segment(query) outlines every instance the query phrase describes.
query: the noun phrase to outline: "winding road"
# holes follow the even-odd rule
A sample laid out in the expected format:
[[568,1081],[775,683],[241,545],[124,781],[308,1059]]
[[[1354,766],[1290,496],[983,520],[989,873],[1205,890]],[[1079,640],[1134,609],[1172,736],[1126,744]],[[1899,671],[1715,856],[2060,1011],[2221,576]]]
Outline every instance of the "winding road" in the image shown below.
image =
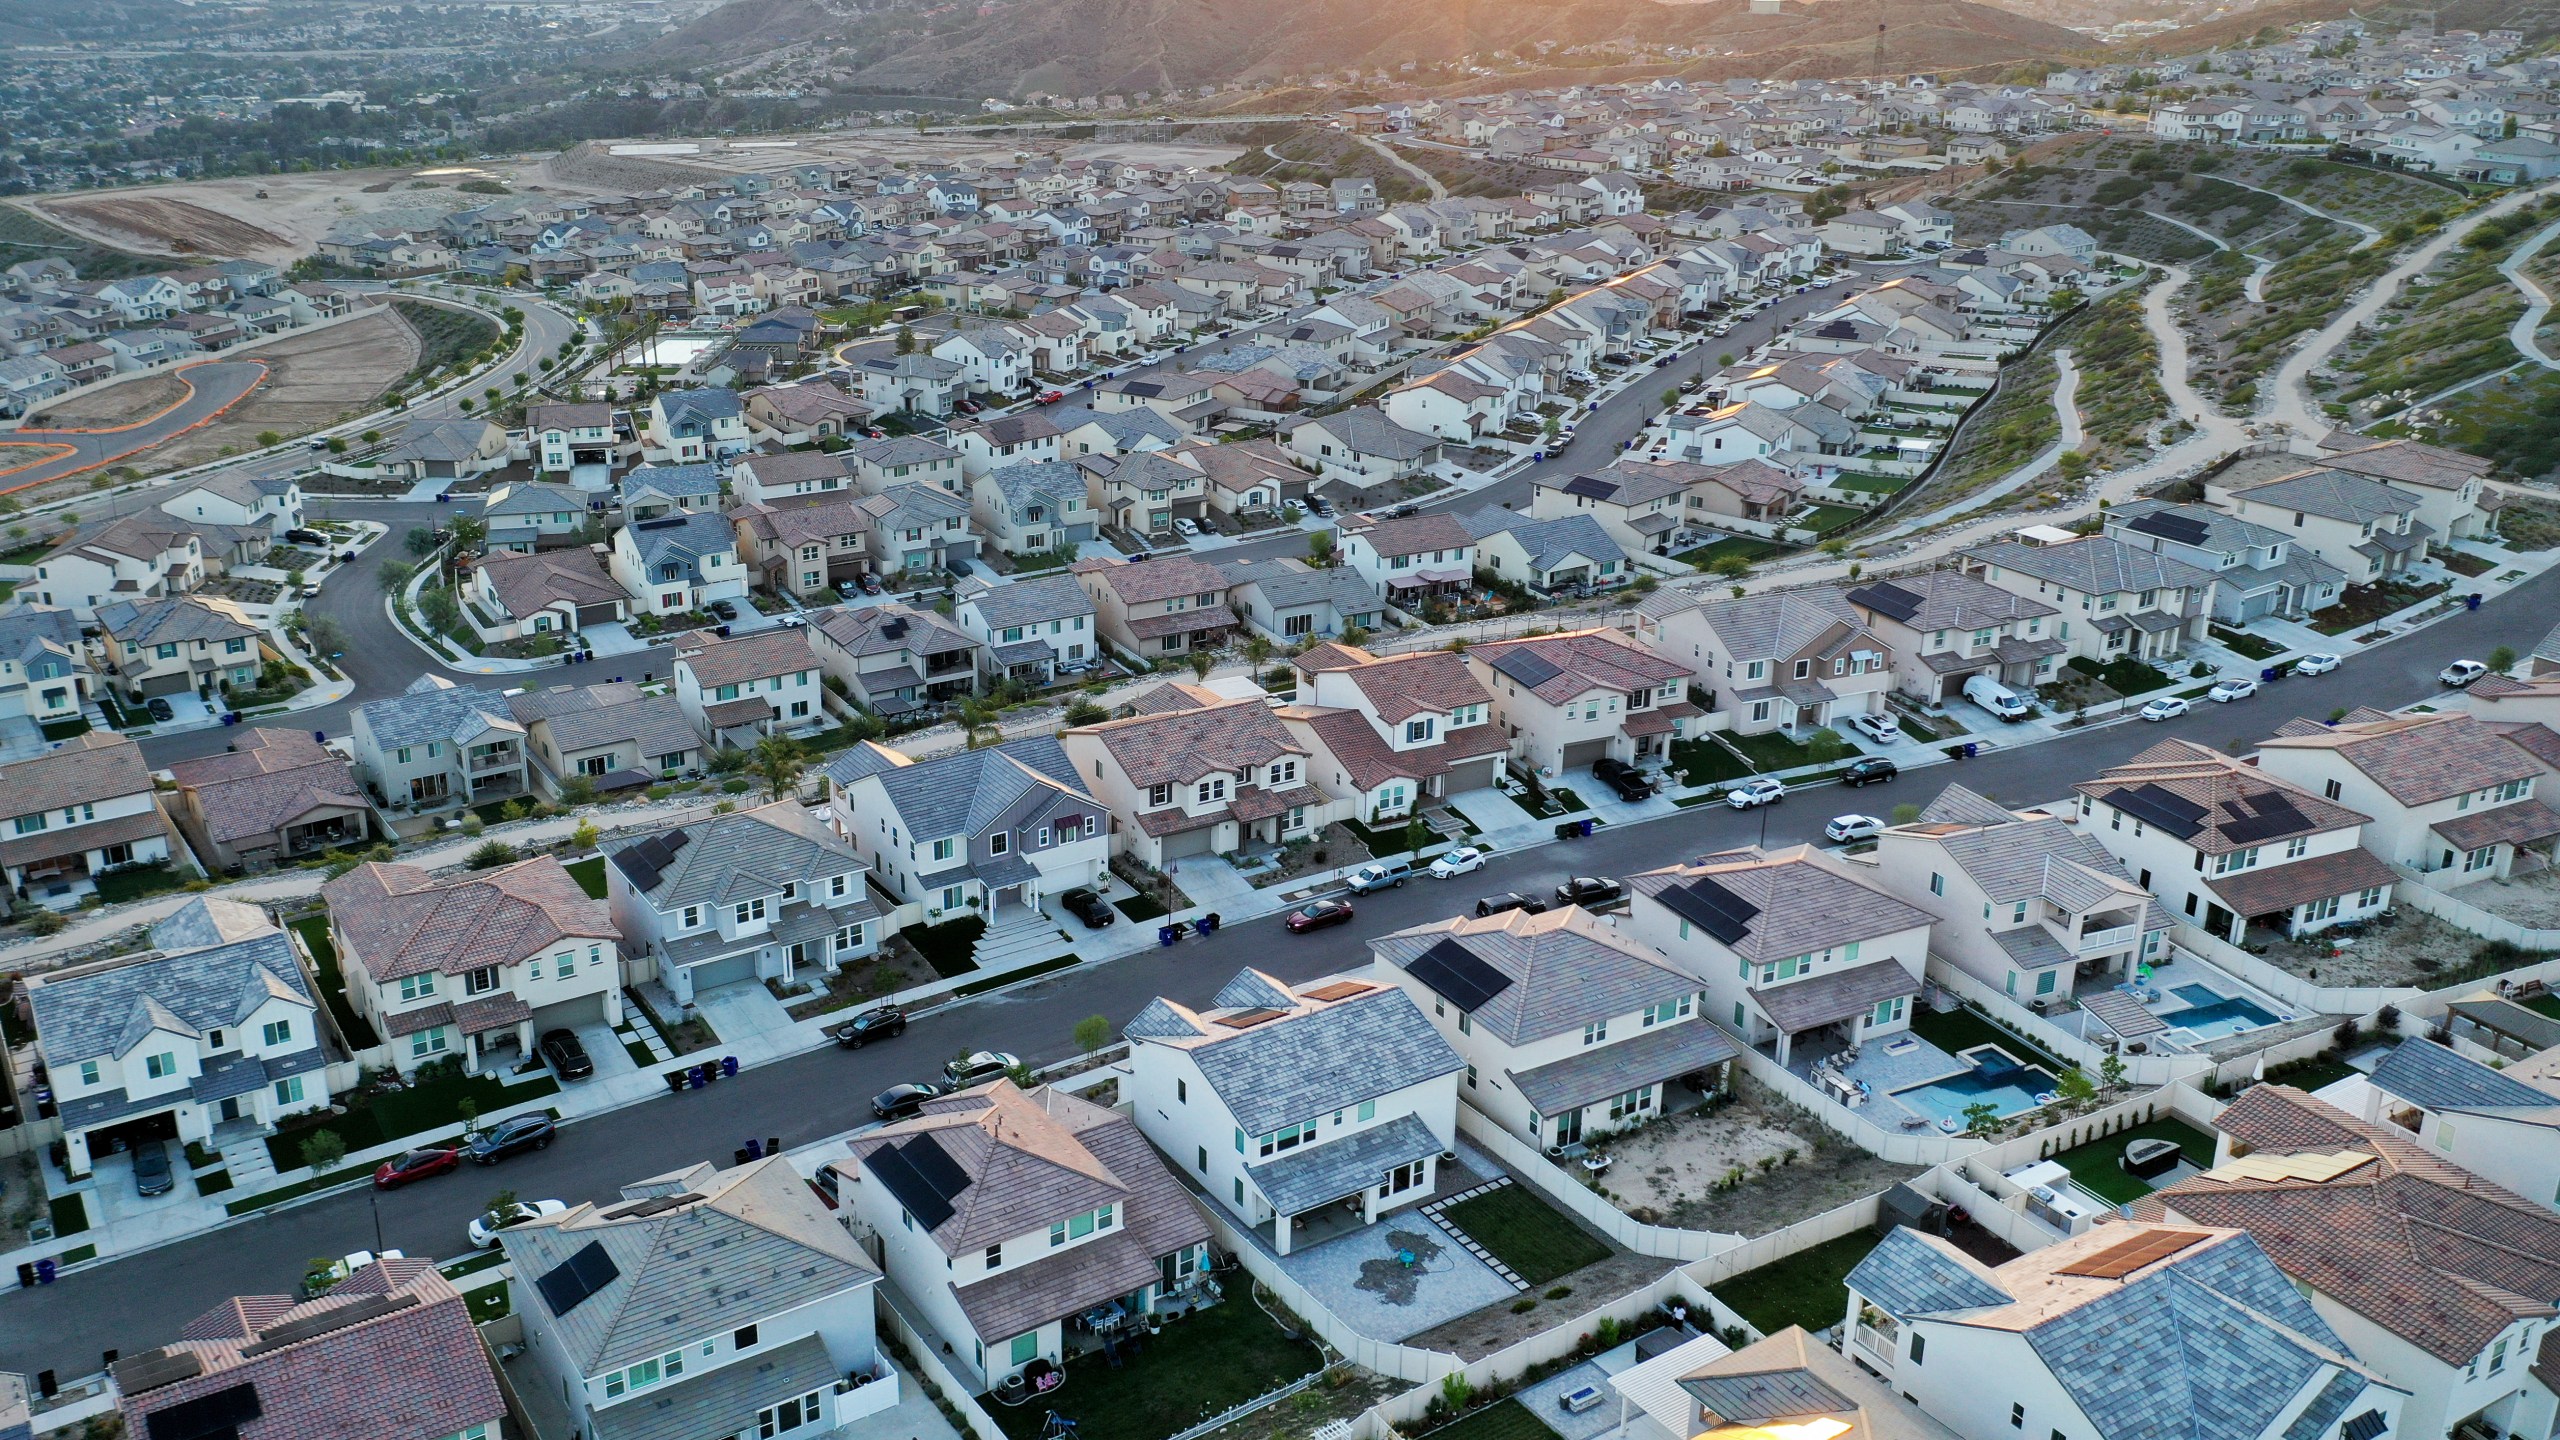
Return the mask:
[[2530,237],[2497,268],[2528,300],[2528,308],[2509,330],[2512,344],[2529,361],[2546,369],[2560,370],[2560,362],[2542,347],[2537,333],[2553,307],[2553,297],[2540,283],[2523,273],[2523,269],[2560,231],[2560,221],[2556,221]]
[[129,458],[216,419],[250,394],[266,375],[268,367],[261,360],[247,359],[211,359],[153,373],[177,376],[188,388],[188,395],[157,414],[125,426],[92,430],[31,427],[0,433],[0,443],[68,446],[66,453],[0,475],[0,491],[23,489],[79,474]]

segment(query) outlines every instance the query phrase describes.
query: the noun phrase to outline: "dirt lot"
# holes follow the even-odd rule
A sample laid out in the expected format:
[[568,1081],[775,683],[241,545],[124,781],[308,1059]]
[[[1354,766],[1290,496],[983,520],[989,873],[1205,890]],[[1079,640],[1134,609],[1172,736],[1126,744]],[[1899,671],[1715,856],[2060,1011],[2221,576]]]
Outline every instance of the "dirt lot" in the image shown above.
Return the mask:
[[[1618,1158],[1603,1181],[1610,1196],[1632,1218],[1662,1224],[1755,1236],[1885,1187],[1919,1170],[1882,1161],[1837,1138],[1817,1121],[1745,1081],[1739,1098],[1712,1112],[1696,1112],[1650,1126],[1608,1147]],[[1743,1173],[1739,1181],[1719,1190],[1737,1169]]]
[[44,201],[39,207],[48,218],[129,248],[168,254],[266,258],[289,244],[283,237],[243,220],[170,195],[113,195]]
[[241,450],[254,448],[258,434],[269,429],[293,435],[370,408],[369,403],[414,367],[418,348],[416,336],[398,316],[386,310],[324,330],[244,353],[268,360],[272,369],[266,382],[223,418],[150,453],[148,470],[173,469],[217,458],[226,445]]
[[1531,1292],[1537,1303],[1528,1311],[1515,1311],[1500,1301],[1407,1338],[1403,1344],[1452,1352],[1469,1359],[1495,1352],[1588,1311],[1602,1301],[1639,1288],[1674,1267],[1675,1262],[1621,1251],[1604,1260],[1565,1275],[1555,1283],[1573,1292],[1562,1300],[1544,1300],[1543,1291]]
[[[2253,933],[2252,944],[2267,943],[2261,959],[2326,986],[2441,985],[2470,965],[2483,940],[2403,904],[2396,920],[2383,927],[2345,938],[2344,943],[2314,935],[2298,941],[2272,940]],[[2495,910],[2494,891],[2508,882],[2483,882],[2457,892],[2466,902]],[[2535,882],[2515,882],[2519,891],[2537,887]],[[2543,903],[2560,910],[2560,904],[2548,898]],[[2538,886],[2546,897],[2551,896],[2549,885]],[[2519,923],[2538,923],[2519,917]]]
[[187,383],[175,374],[161,373],[145,375],[66,400],[63,404],[38,410],[28,421],[30,428],[105,428],[132,424],[157,414],[183,399],[190,392]]
[[450,188],[461,180],[494,178],[513,184],[515,167],[501,165],[490,170],[451,168],[438,171],[370,170],[213,179],[20,202],[54,223],[100,241],[163,255],[232,255],[285,265],[312,253],[319,238],[340,225],[380,210],[412,211],[428,205],[445,208],[474,199]]

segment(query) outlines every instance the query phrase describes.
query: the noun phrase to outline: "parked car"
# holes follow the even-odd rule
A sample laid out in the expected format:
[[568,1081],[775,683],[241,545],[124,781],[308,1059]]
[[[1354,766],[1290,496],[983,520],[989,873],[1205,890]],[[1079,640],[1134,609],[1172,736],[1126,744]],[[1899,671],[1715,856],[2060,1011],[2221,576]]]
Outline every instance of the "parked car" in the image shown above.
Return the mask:
[[1019,1068],[1022,1062],[1012,1053],[979,1050],[948,1062],[944,1068],[944,1075],[954,1089],[962,1089],[1000,1077]]
[[931,1082],[912,1082],[893,1086],[877,1095],[871,1101],[872,1114],[882,1121],[894,1121],[906,1118],[918,1112],[923,1104],[946,1093],[946,1087]]
[[973,415],[981,413],[984,407],[980,403],[970,399],[963,398],[954,401],[955,408],[964,414]]
[[1853,728],[1878,743],[1895,743],[1903,737],[1898,716],[1886,713],[1862,713],[1852,717],[1850,723]]
[[1869,784],[1889,782],[1898,776],[1899,770],[1897,763],[1882,756],[1865,756],[1851,763],[1842,773],[1841,780],[1844,785],[1853,788],[1862,787]]
[[1116,912],[1099,893],[1089,888],[1076,888],[1063,893],[1059,898],[1060,904],[1090,929],[1106,928],[1116,921]]
[[1310,495],[1306,503],[1307,509],[1316,516],[1330,518],[1335,514],[1335,508],[1331,502],[1320,497]]
[[884,1005],[862,1013],[829,1032],[840,1048],[857,1049],[872,1041],[901,1035],[907,1026],[908,1016],[901,1008]]
[[1057,403],[1065,399],[1065,393],[1058,389],[1050,389],[1042,392],[1037,396],[1035,404],[1046,405]]
[[328,542],[327,537],[317,531],[306,528],[295,528],[287,530],[285,538],[288,543],[301,546],[324,547]]
[[2330,652],[2313,652],[2300,657],[2293,663],[2291,674],[2306,676],[2314,676],[2336,670],[2342,663],[2342,657]]
[[545,1032],[537,1045],[541,1056],[562,1080],[575,1080],[590,1077],[594,1072],[594,1065],[578,1036],[573,1031],[563,1028]]
[[415,1149],[381,1164],[374,1172],[373,1183],[377,1189],[398,1188],[416,1180],[451,1171],[459,1167],[461,1152],[458,1148],[436,1148]]
[[1291,933],[1301,933],[1349,922],[1354,916],[1354,908],[1347,900],[1325,899],[1315,901],[1290,914],[1283,925]]
[[494,1124],[464,1147],[462,1154],[476,1164],[493,1165],[510,1156],[528,1151],[546,1149],[556,1137],[557,1125],[547,1114],[534,1113],[510,1117]]
[[2191,709],[2190,701],[2181,697],[2171,696],[2156,699],[2144,705],[2138,713],[2145,721],[2163,721],[2188,714]]
[[1407,861],[1375,861],[1356,870],[1346,879],[1346,889],[1355,894],[1366,894],[1381,889],[1402,887],[1411,878],[1412,870]]
[[147,700],[145,709],[154,721],[167,722],[174,720],[174,708],[166,698],[155,696]]
[[1479,918],[1515,910],[1531,914],[1544,913],[1548,908],[1544,901],[1516,892],[1507,892],[1503,894],[1481,898],[1475,903],[1474,914]]
[[1434,878],[1446,879],[1469,873],[1482,868],[1488,859],[1487,852],[1473,845],[1452,850],[1434,860],[1427,872]]
[[2243,677],[2231,677],[2217,681],[2208,692],[2208,699],[2218,703],[2228,703],[2251,697],[2259,691],[2259,681]]
[[169,1194],[174,1187],[173,1169],[164,1141],[157,1139],[145,1139],[135,1142],[132,1148],[132,1166],[137,1193],[144,1198]]
[[1625,893],[1624,886],[1616,880],[1600,877],[1582,877],[1576,876],[1558,886],[1555,892],[1557,903],[1595,907],[1613,903],[1623,898]]
[[2465,659],[2450,664],[2439,673],[2439,679],[2446,686],[2458,688],[2468,686],[2489,673],[2488,667],[2480,661]]
[[1188,537],[1197,537],[1201,532],[1200,525],[1187,517],[1176,517],[1173,522],[1174,529],[1179,533]]
[[708,608],[712,614],[724,621],[734,621],[739,618],[739,611],[734,603],[725,599],[712,601]]
[[1649,798],[1657,791],[1653,779],[1632,765],[1611,757],[1601,757],[1592,767],[1595,778],[1607,785],[1624,801],[1633,802]]
[[1884,822],[1875,816],[1851,813],[1835,817],[1826,825],[1825,834],[1833,841],[1843,843],[1872,839],[1884,828]]
[[879,595],[885,591],[885,584],[877,574],[865,572],[859,579],[859,584],[863,593],[870,595]]
[[1786,793],[1786,786],[1775,778],[1761,777],[1734,787],[1727,795],[1727,805],[1737,810],[1754,808],[1779,802]]
[[529,1202],[516,1201],[498,1209],[488,1210],[468,1223],[467,1233],[471,1246],[476,1249],[488,1249],[497,1245],[502,1231],[529,1222],[565,1212],[566,1204],[556,1198]]

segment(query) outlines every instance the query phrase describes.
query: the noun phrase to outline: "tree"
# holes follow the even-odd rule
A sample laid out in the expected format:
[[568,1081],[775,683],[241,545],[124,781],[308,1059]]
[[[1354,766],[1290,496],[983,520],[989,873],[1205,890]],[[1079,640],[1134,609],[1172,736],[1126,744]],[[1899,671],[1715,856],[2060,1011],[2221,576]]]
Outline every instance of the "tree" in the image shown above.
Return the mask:
[[1318,530],[1310,533],[1308,537],[1308,552],[1310,565],[1318,569],[1328,568],[1333,564],[1336,547],[1336,537],[1331,530]]
[[361,439],[368,445],[379,443],[382,437],[382,432],[377,429],[368,429],[362,432]]
[[257,439],[259,446],[263,448],[271,448],[282,443],[284,437],[277,431],[270,429],[259,432]]
[[2486,662],[2492,673],[2503,674],[2514,666],[2518,658],[2515,650],[2511,646],[2501,645],[2490,651]]
[[[326,443],[327,454],[336,455],[344,455],[348,448],[346,440],[342,437],[330,437]],[[469,402],[465,400],[464,404],[466,409]]]
[[1920,805],[1912,803],[1902,803],[1893,807],[1890,813],[1890,822],[1897,826],[1912,824],[1918,821],[1922,813]]
[[485,541],[487,533],[485,522],[475,516],[455,516],[450,527],[457,552],[476,553]]
[[2068,1105],[2077,1106],[2087,1104],[2096,1098],[2097,1086],[2079,1066],[2073,1064],[2056,1077],[2055,1092]]
[[1675,408],[1680,404],[1682,392],[1676,386],[1665,390],[1662,394],[1662,407],[1667,410]]
[[1273,644],[1269,638],[1257,631],[1248,635],[1244,643],[1244,648],[1250,663],[1258,669],[1267,664],[1273,654]]
[[981,748],[1001,742],[1000,711],[996,706],[981,697],[968,697],[960,701],[958,708],[959,722],[963,730],[967,748]]
[[901,324],[896,333],[895,344],[895,353],[902,355],[913,354],[917,347],[917,340],[912,328]]
[[389,592],[396,593],[403,589],[416,574],[416,567],[405,562],[392,561],[387,563],[377,572],[382,588]]
[[593,778],[583,774],[574,774],[560,781],[560,796],[563,803],[572,806],[590,804],[596,799],[597,791]]
[[796,791],[806,770],[806,757],[798,744],[786,737],[768,736],[759,740],[753,752],[749,767],[765,784],[769,800],[779,800]]
[[593,850],[600,840],[601,832],[591,820],[582,819],[570,836],[570,844],[573,849],[582,851]]
[[321,1129],[306,1137],[300,1146],[300,1156],[305,1166],[323,1175],[343,1162],[348,1151],[344,1141],[334,1130]]
[[493,1194],[484,1205],[484,1213],[495,1213],[504,1211],[518,1202],[519,1195],[511,1189],[500,1189]]
[[1750,574],[1751,562],[1748,557],[1737,552],[1729,552],[1712,559],[1706,567],[1711,574],[1733,579],[1739,579]]
[[1403,838],[1405,843],[1404,847],[1418,857],[1419,851],[1432,840],[1433,833],[1429,826],[1418,816],[1408,821],[1405,827]]
[[2109,1054],[2102,1058],[2099,1069],[2100,1082],[2106,1088],[2111,1090],[2122,1086],[2125,1080],[2126,1071],[2122,1061],[2117,1055]]
[[1735,355],[1731,352],[1722,352],[1718,358],[1719,367],[1729,367],[1735,362]]
[[1964,1107],[1962,1114],[1965,1133],[1971,1135],[1986,1136],[1994,1130],[1999,1122],[1999,1111],[1996,1105],[1987,1101],[1978,1101]]
[[408,530],[404,538],[404,546],[412,556],[423,557],[436,549],[440,543],[431,527],[417,526]]
[[1063,718],[1066,725],[1070,727],[1088,726],[1101,723],[1108,718],[1108,712],[1092,701],[1080,697],[1066,707]]
[[1815,730],[1805,741],[1805,753],[1808,761],[1816,764],[1827,764],[1838,760],[1846,750],[1845,740],[1832,729],[1826,727]]
[[1107,1017],[1096,1013],[1078,1021],[1073,1028],[1073,1038],[1080,1052],[1089,1058],[1110,1043],[1112,1031]]
[[491,839],[484,842],[469,853],[465,863],[468,870],[481,870],[495,868],[512,862],[518,858],[518,853],[513,846],[502,840]]
[[1186,659],[1189,667],[1201,681],[1205,681],[1214,667],[1215,660],[1212,654],[1206,650],[1194,649]]

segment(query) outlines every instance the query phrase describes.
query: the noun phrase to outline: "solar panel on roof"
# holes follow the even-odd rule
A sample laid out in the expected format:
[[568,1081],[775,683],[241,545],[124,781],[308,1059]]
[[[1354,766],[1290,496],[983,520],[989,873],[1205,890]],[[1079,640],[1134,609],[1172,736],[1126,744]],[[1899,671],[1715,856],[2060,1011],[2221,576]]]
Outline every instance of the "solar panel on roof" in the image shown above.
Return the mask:
[[254,1385],[245,1382],[151,1412],[145,1421],[149,1440],[211,1440],[236,1434],[239,1427],[262,1416],[263,1410]]
[[415,1305],[419,1298],[413,1294],[369,1296],[295,1320],[272,1326],[259,1332],[256,1342],[244,1348],[240,1354],[246,1358],[348,1328]]
[[680,1191],[662,1195],[652,1196],[601,1212],[600,1218],[612,1220],[643,1218],[685,1206],[701,1198],[693,1193]]
[[1881,583],[1849,596],[1854,602],[1863,604],[1879,613],[1899,622],[1908,622],[1923,605],[1923,597],[1890,583]]
[[2128,527],[2136,531],[2187,544],[2203,544],[2208,537],[2210,528],[2204,523],[2191,517],[2175,515],[2165,512],[2156,512],[2137,519]]
[[1554,663],[1528,650],[1509,650],[1495,655],[1489,662],[1497,671],[1532,689],[1556,677],[1561,671]]
[[171,1351],[161,1348],[119,1360],[112,1369],[117,1387],[123,1395],[132,1396],[203,1374],[202,1359],[193,1351]]
[[1323,1002],[1334,1002],[1370,992],[1375,987],[1365,982],[1350,980],[1340,980],[1301,992],[1305,998]]
[[2272,793],[2258,797],[2249,807],[2252,812],[2222,825],[2220,829],[2225,838],[2235,843],[2250,844],[2307,827],[2310,823],[2287,796]]
[[941,1148],[937,1140],[930,1135],[917,1135],[904,1146],[910,1165],[946,1200],[955,1198],[971,1184],[970,1176]]
[[2153,1230],[2101,1249],[2057,1269],[2056,1274],[2105,1279],[2117,1279],[2211,1238],[2203,1232],[2176,1230]]
[[2117,808],[2181,839],[2190,839],[2201,830],[2206,808],[2151,783],[2129,790],[2117,792],[2109,799]]
[[1749,922],[1759,914],[1759,907],[1737,895],[1710,877],[1699,877],[1686,885],[1674,887],[1661,893],[1659,900],[1676,914],[1700,926],[1722,943],[1732,944],[1749,935]]
[[2340,1429],[2340,1440],[2374,1440],[2388,1429],[2388,1422],[2378,1410],[2367,1410],[2348,1420]]
[[911,1216],[928,1230],[938,1227],[955,1213],[951,1201],[967,1188],[970,1179],[930,1136],[917,1135],[903,1145],[887,1145],[866,1156],[864,1164]]
[[1219,1018],[1216,1023],[1226,1027],[1241,1030],[1248,1029],[1284,1016],[1291,1012],[1276,1009],[1258,1008],[1245,1010]]
[[1598,499],[1609,499],[1617,493],[1617,485],[1593,476],[1576,476],[1563,487],[1565,493]]
[[564,1316],[593,1294],[619,1277],[618,1268],[599,1241],[591,1243],[538,1279],[537,1286],[555,1317]]
[[1493,969],[1456,940],[1443,938],[1405,967],[1415,978],[1465,1012],[1477,1011],[1511,984],[1510,979]]

